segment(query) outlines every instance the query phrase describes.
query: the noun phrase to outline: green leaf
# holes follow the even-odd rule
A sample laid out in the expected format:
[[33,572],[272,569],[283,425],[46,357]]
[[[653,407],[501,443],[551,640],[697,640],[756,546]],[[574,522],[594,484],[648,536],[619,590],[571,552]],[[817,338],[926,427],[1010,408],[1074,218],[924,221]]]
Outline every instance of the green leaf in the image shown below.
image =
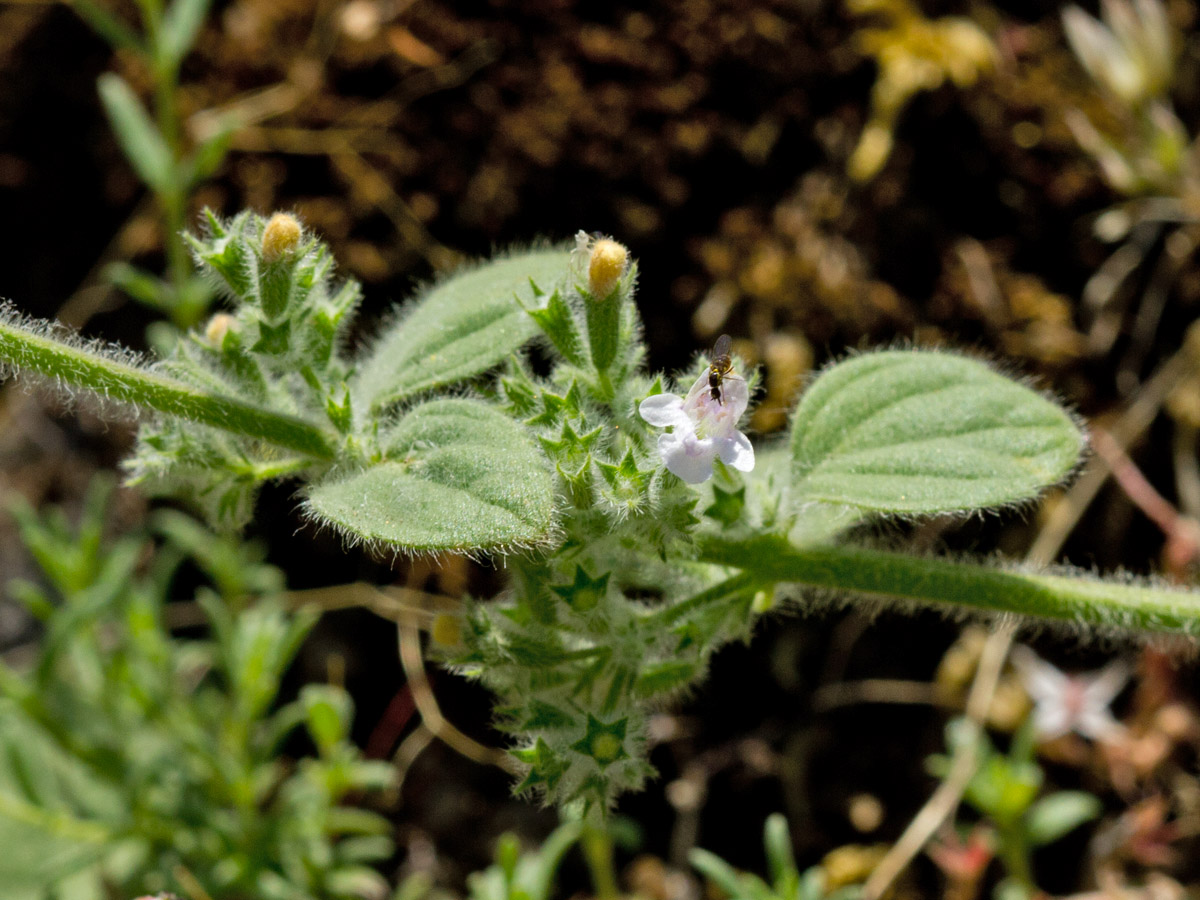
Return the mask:
[[52,813],[4,794],[0,794],[0,841],[5,849],[0,856],[0,892],[7,898],[27,893],[33,896],[45,896],[41,893],[51,885],[78,872],[101,859],[108,848],[106,832],[97,826],[60,814]]
[[554,882],[559,868],[566,853],[581,838],[583,829],[580,822],[566,822],[554,830],[545,840],[537,852],[526,857],[526,864],[518,866],[518,882],[532,900],[549,900],[553,893]]
[[1102,803],[1094,795],[1080,791],[1062,791],[1048,795],[1037,802],[1029,809],[1026,819],[1026,832],[1031,843],[1035,846],[1050,844],[1062,837],[1080,825],[1098,817],[1102,810]]
[[549,296],[544,306],[529,311],[530,316],[564,359],[573,365],[580,367],[585,366],[585,359],[582,336],[570,306],[558,290],[554,290]]
[[687,855],[689,863],[702,875],[727,894],[731,900],[776,900],[769,886],[758,877],[749,873],[740,873],[719,856],[701,848],[692,848]]
[[789,898],[795,895],[800,876],[796,865],[790,833],[786,819],[782,814],[774,813],[767,818],[764,824],[764,846],[768,863],[768,869],[776,895],[782,898]]
[[342,897],[383,897],[389,888],[386,880],[375,869],[362,865],[340,867],[330,872],[325,876],[325,886],[330,895]]
[[103,270],[103,276],[111,283],[136,301],[156,310],[165,311],[171,308],[171,287],[160,278],[145,270],[123,261],[109,263]]
[[0,894],[6,898],[28,893],[38,897],[51,885],[95,863],[111,849],[109,829],[89,816],[117,819],[126,813],[122,798],[109,783],[98,780],[93,771],[75,757],[62,750],[41,728],[26,717],[14,703],[0,701],[0,847]]
[[328,757],[339,743],[346,740],[352,719],[352,706],[349,696],[343,691],[330,685],[306,685],[301,691],[300,698],[305,710],[307,727],[322,756]]
[[139,177],[155,192],[164,193],[170,190],[174,179],[173,162],[169,149],[147,114],[143,106],[127,82],[115,74],[107,73],[98,78],[98,89],[107,116],[124,153]]
[[145,55],[145,48],[139,36],[122,21],[91,0],[72,0],[71,5],[84,21],[115,48],[130,50],[139,55]]
[[501,549],[528,545],[544,540],[551,529],[553,502],[552,479],[545,461],[524,429],[495,409],[479,401],[456,399],[427,402],[406,415],[383,441],[387,460],[364,470],[317,485],[309,493],[308,508],[317,520],[328,522],[353,538],[419,551],[463,551]]
[[638,675],[634,688],[635,693],[641,697],[650,697],[684,687],[695,679],[699,673],[699,667],[696,663],[685,660],[669,660],[647,665]]
[[164,14],[160,36],[159,52],[163,62],[173,69],[178,66],[193,46],[197,34],[208,12],[212,0],[174,0]]
[[534,305],[537,290],[548,291],[565,275],[569,255],[565,251],[541,249],[499,258],[436,283],[385,328],[359,367],[355,394],[362,397],[364,408],[376,410],[416,394],[471,378],[498,364],[537,333],[537,326],[522,306]]
[[235,117],[229,116],[222,119],[215,133],[199,144],[184,164],[187,175],[187,184],[193,185],[211,176],[219,167],[227,154],[233,135],[239,124]]
[[876,513],[915,514],[973,510],[1024,501],[1065,478],[1075,466],[1084,442],[1081,433],[1065,410],[1031,390],[998,374],[980,362],[959,356],[925,351],[888,351],[853,358],[824,372],[803,396],[797,410],[791,436],[793,499],[798,508],[815,501],[847,505]]
[[701,848],[693,848],[688,853],[688,859],[692,866],[710,881],[732,898],[738,898],[742,896],[742,886],[740,874],[731,866],[715,854]]

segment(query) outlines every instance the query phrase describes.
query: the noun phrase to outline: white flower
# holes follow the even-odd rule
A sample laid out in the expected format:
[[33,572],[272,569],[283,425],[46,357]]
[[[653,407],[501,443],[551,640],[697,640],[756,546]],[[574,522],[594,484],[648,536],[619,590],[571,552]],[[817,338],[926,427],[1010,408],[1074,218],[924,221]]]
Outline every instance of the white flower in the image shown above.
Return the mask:
[[707,480],[713,473],[713,460],[718,457],[726,464],[746,473],[754,468],[754,451],[749,439],[735,427],[748,406],[749,394],[746,380],[734,374],[724,375],[718,389],[720,400],[713,398],[707,370],[696,381],[684,399],[672,394],[659,394],[648,397],[639,405],[639,414],[648,424],[672,429],[658,437],[658,449],[666,468],[685,482],[696,484]]
[[1137,106],[1166,96],[1175,72],[1175,58],[1172,30],[1164,4],[1159,0],[1101,0],[1102,21],[1095,19],[1076,6],[1068,7],[1062,15],[1065,34],[1080,63],[1096,82],[1127,105]]
[[1040,658],[1026,647],[1018,646],[1013,649],[1012,660],[1021,676],[1024,687],[1035,705],[1033,713],[1035,727],[1041,739],[1050,740],[1073,731],[1094,740],[1109,740],[1123,733],[1124,728],[1112,715],[1108,707],[1125,685],[1130,673],[1127,665],[1119,660],[1096,672],[1068,675]]

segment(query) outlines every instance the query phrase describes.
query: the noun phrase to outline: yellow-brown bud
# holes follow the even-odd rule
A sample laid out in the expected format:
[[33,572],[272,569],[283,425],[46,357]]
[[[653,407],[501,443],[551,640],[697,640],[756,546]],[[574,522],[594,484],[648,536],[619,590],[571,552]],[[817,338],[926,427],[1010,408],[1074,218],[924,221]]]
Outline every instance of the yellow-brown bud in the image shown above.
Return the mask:
[[595,300],[604,300],[610,295],[625,272],[629,257],[628,249],[617,241],[607,238],[602,238],[595,241],[591,248],[588,267],[589,292]]
[[263,260],[268,263],[277,262],[297,246],[302,236],[302,227],[298,219],[289,213],[277,212],[268,221],[263,232],[261,252]]
[[431,637],[434,643],[442,647],[450,648],[460,645],[462,638],[462,630],[459,618],[450,614],[440,613],[434,618],[431,629]]
[[223,344],[225,336],[236,324],[236,318],[230,314],[222,312],[212,316],[205,328],[205,339],[212,346],[219,347]]

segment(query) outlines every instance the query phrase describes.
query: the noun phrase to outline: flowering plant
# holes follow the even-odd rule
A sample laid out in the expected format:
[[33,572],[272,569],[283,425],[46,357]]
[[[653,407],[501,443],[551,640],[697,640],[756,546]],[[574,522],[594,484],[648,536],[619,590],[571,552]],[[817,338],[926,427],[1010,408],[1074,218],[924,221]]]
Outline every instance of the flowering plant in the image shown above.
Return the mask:
[[[133,482],[192,502],[225,529],[245,524],[262,483],[292,479],[310,519],[383,553],[487,555],[503,567],[507,587],[495,600],[471,601],[435,622],[436,652],[448,666],[489,686],[498,696],[496,714],[521,770],[519,789],[585,812],[592,823],[652,772],[646,756],[648,712],[694,685],[721,644],[748,636],[761,616],[782,601],[804,600],[806,588],[960,609],[1011,613],[1103,627],[1196,634],[1200,620],[1191,598],[1156,586],[1039,573],[885,552],[853,541],[854,529],[882,520],[1017,506],[1071,475],[1085,441],[1075,420],[1054,402],[967,356],[913,349],[861,354],[827,369],[810,382],[794,413],[787,442],[754,448],[738,426],[754,394],[755,378],[725,345],[680,378],[687,395],[670,394],[671,380],[647,373],[634,294],[637,270],[623,245],[582,235],[574,249],[543,247],[509,253],[436,283],[379,328],[366,348],[351,354],[345,339],[360,295],[356,283],[335,283],[330,253],[291,216],[260,217],[246,213],[226,222],[210,216],[203,236],[188,239],[198,268],[232,304],[154,363],[5,310],[0,326],[0,359],[73,397],[77,388],[142,417],[138,446],[127,466]],[[538,343],[551,365],[539,375],[521,353]]]
[[668,471],[690,484],[702,483],[712,476],[715,459],[740,471],[748,472],[754,469],[754,449],[746,435],[737,430],[737,424],[749,404],[749,393],[745,380],[739,376],[725,376],[723,385],[712,386],[712,374],[704,373],[696,380],[684,399],[672,394],[657,394],[646,398],[639,406],[640,416],[651,425],[673,429],[658,438],[658,450]]

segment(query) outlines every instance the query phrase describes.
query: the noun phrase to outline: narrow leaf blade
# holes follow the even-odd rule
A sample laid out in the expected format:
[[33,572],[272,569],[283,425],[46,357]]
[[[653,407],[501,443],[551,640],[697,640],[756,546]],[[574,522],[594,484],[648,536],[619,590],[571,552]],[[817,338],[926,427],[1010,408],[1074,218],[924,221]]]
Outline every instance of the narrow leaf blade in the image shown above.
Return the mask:
[[0,881],[6,892],[43,891],[51,885],[76,873],[99,860],[108,848],[98,828],[93,836],[89,823],[82,823],[63,814],[53,814],[8,795],[0,795],[0,838],[4,843],[5,853],[0,855]]
[[551,528],[553,505],[552,478],[544,459],[522,427],[492,407],[475,400],[453,399],[427,402],[406,415],[387,438],[387,460],[356,473],[319,484],[308,495],[308,509],[315,518],[331,524],[351,538],[401,549],[426,552],[494,550],[525,546],[545,540]]
[[0,701],[0,838],[5,849],[0,855],[0,881],[6,898],[28,892],[40,897],[48,887],[79,872],[100,859],[111,848],[108,828],[91,816],[118,818],[125,812],[119,796],[107,782],[98,781],[82,762],[62,750],[10,700]]
[[801,504],[817,501],[847,505],[875,513],[919,514],[980,509],[1024,501],[1067,476],[1077,462],[1085,439],[1068,414],[1054,403],[970,358],[927,351],[888,351],[853,358],[824,372],[802,397],[794,420],[790,444],[794,500]]
[[122,21],[91,0],[73,0],[71,5],[87,24],[113,47],[132,51],[140,56],[146,52],[140,37]]
[[169,189],[172,179],[172,160],[168,147],[150,119],[144,108],[128,83],[115,74],[107,73],[99,77],[98,90],[107,116],[124,153],[141,179],[156,192],[162,193]]
[[185,163],[188,184],[192,185],[204,180],[216,172],[226,157],[233,135],[239,125],[234,118],[228,117],[221,122],[217,131],[201,143]]
[[173,67],[178,66],[194,44],[196,36],[208,13],[211,0],[174,0],[164,14],[162,33],[160,37],[162,53],[165,57],[164,61]]
[[536,287],[548,293],[566,273],[568,254],[560,249],[542,249],[502,257],[448,278],[429,289],[387,327],[360,365],[356,391],[368,408],[376,410],[425,391],[471,378],[494,366],[534,336],[538,327],[521,306],[533,304]]

